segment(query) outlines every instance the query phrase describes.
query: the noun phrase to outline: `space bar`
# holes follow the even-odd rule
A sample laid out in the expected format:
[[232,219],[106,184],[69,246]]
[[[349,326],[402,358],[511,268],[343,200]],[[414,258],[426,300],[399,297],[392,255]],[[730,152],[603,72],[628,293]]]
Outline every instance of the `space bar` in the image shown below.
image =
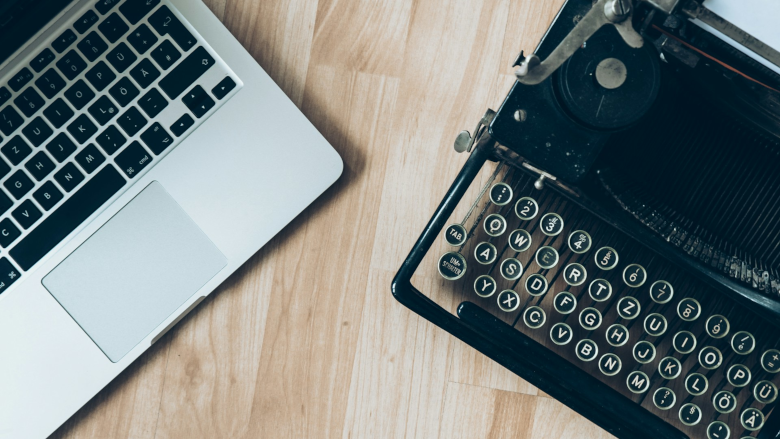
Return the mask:
[[124,186],[126,182],[113,165],[108,165],[98,173],[14,247],[10,250],[9,254],[18,264],[22,270],[28,270],[82,223],[93,213]]

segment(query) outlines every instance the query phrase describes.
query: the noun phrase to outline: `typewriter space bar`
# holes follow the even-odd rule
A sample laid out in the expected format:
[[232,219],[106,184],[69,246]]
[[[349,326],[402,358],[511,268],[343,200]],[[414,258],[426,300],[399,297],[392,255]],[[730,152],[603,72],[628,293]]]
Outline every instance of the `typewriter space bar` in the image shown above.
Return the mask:
[[108,165],[76,192],[20,242],[10,250],[9,254],[18,264],[22,270],[28,270],[82,223],[93,213],[124,186],[126,182],[113,165]]

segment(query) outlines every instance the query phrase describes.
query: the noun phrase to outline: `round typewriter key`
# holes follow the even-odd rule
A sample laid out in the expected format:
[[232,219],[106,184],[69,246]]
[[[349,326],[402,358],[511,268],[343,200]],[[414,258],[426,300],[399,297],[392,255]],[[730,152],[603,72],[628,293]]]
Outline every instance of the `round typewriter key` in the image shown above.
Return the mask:
[[616,355],[612,353],[607,353],[600,358],[598,364],[599,369],[604,375],[609,376],[613,376],[619,373],[622,367],[622,362],[620,358]]
[[764,414],[759,410],[755,408],[748,408],[741,413],[740,418],[741,423],[744,428],[749,431],[758,431],[763,427],[765,420]]
[[697,343],[696,337],[692,333],[688,331],[681,331],[676,333],[672,341],[674,349],[679,353],[684,354],[688,354],[694,351],[696,347]]
[[747,355],[753,352],[754,348],[755,350],[756,343],[755,339],[752,334],[745,331],[739,331],[732,336],[731,344],[732,348],[737,354],[742,355]]
[[582,284],[585,282],[587,275],[586,269],[580,264],[576,263],[572,263],[567,265],[564,269],[563,274],[564,279],[566,283],[572,286],[577,286]]
[[641,310],[641,306],[638,300],[631,296],[627,296],[622,298],[618,302],[617,307],[617,311],[620,317],[624,319],[631,320],[635,319],[639,315]]
[[644,372],[640,371],[634,371],[629,373],[627,379],[627,385],[630,391],[637,394],[645,393],[650,387],[650,381],[648,377]]
[[589,339],[583,339],[577,343],[575,350],[576,356],[581,360],[587,362],[594,360],[598,354],[598,348],[597,344],[593,341]]
[[571,233],[568,238],[568,245],[571,251],[577,254],[581,254],[586,252],[590,249],[592,244],[592,240],[590,236],[586,231],[578,230]]
[[539,274],[532,274],[525,280],[525,288],[528,293],[533,296],[541,296],[547,291],[548,285],[547,279],[543,276]]
[[720,421],[715,421],[708,425],[707,431],[707,435],[708,439],[729,439],[731,433],[729,428],[724,422]]
[[554,213],[546,213],[540,220],[540,226],[541,230],[545,235],[550,236],[556,236],[561,233],[564,227],[563,220],[558,214]]
[[559,322],[552,326],[550,333],[551,340],[557,345],[566,345],[572,340],[573,332],[571,328],[567,323]]
[[485,232],[492,237],[496,237],[501,235],[505,232],[507,227],[507,223],[503,216],[499,214],[494,213],[487,216],[483,224]]
[[713,404],[715,408],[719,413],[726,414],[730,413],[736,409],[737,403],[737,399],[731,392],[727,391],[721,391],[716,393],[713,397]]
[[448,252],[441,256],[438,263],[438,270],[442,277],[448,280],[456,280],[461,278],[465,274],[467,265],[465,257],[456,252]]
[[659,304],[666,304],[672,299],[673,295],[673,288],[670,283],[664,280],[658,280],[651,285],[650,290],[650,296],[653,301]]
[[567,291],[564,291],[559,293],[555,296],[553,304],[556,311],[561,314],[567,315],[574,311],[577,305],[577,300],[572,294]]
[[685,388],[688,393],[695,396],[699,396],[707,392],[708,386],[708,379],[704,375],[697,373],[692,373],[686,378],[685,383]]
[[681,407],[679,414],[679,418],[682,423],[688,426],[694,426],[698,424],[701,420],[702,416],[702,412],[698,406],[692,403],[687,403]]
[[548,246],[541,246],[537,251],[535,257],[536,262],[539,267],[543,269],[550,269],[554,267],[558,263],[559,259],[559,255],[557,251],[553,248]]
[[698,359],[701,366],[709,370],[713,370],[717,368],[722,364],[723,356],[720,350],[712,346],[706,346],[699,352]]
[[523,273],[523,268],[521,263],[517,259],[513,258],[509,258],[501,262],[500,269],[501,275],[508,280],[515,280],[521,277]]
[[610,270],[614,269],[617,265],[618,261],[618,254],[613,248],[609,247],[602,247],[596,251],[594,256],[595,262],[598,267],[603,270]]
[[682,368],[681,364],[679,360],[673,357],[664,357],[659,363],[658,369],[659,373],[664,379],[671,380],[676,379],[681,374]]
[[527,251],[530,247],[532,243],[532,238],[529,232],[523,229],[518,229],[511,232],[508,238],[508,243],[511,249],[517,252],[522,252]]
[[582,310],[579,316],[579,322],[582,327],[587,330],[594,330],[598,328],[601,324],[603,319],[601,314],[598,310],[594,308],[589,307]]
[[546,315],[543,309],[537,306],[531,306],[526,309],[523,314],[523,320],[526,326],[532,329],[537,329],[543,326],[546,321]]
[[633,288],[637,288],[643,285],[647,278],[647,274],[645,270],[641,265],[635,264],[630,264],[624,269],[623,274],[623,279],[626,285]]
[[634,359],[638,362],[642,364],[647,364],[651,362],[655,359],[656,354],[656,350],[655,346],[651,343],[647,341],[640,341],[634,345],[632,352]]
[[692,298],[683,298],[679,303],[677,309],[677,313],[680,318],[685,321],[691,322],[697,320],[701,313],[701,306],[697,300]]
[[511,200],[513,193],[512,188],[507,184],[502,182],[493,185],[490,190],[490,198],[491,202],[499,206],[503,206],[509,203]]
[[729,383],[733,386],[739,388],[744,387],[749,384],[752,375],[750,369],[744,365],[740,364],[733,364],[728,370],[726,375]]
[[463,245],[466,241],[467,237],[467,231],[462,225],[458,224],[451,224],[445,231],[445,238],[448,244],[452,246],[459,246]]
[[495,262],[497,255],[497,251],[494,245],[490,243],[486,242],[480,242],[475,248],[474,254],[477,261],[481,264],[486,265]]
[[513,312],[519,307],[520,303],[520,299],[519,294],[512,290],[504,290],[497,296],[497,302],[499,307],[502,311],[509,312]]
[[757,383],[754,389],[754,396],[757,401],[764,404],[768,404],[774,402],[777,397],[778,393],[778,389],[772,382],[764,380]]
[[662,410],[669,410],[675,405],[676,401],[676,396],[674,392],[670,389],[665,387],[661,387],[656,390],[653,396],[654,405],[658,408]]
[[761,365],[764,370],[770,373],[776,373],[780,372],[780,351],[775,349],[771,349],[766,351],[762,354],[761,361]]
[[477,295],[484,298],[490,297],[496,292],[497,286],[496,282],[491,276],[487,275],[480,275],[475,281],[474,285],[474,289]]
[[515,212],[519,219],[526,221],[535,218],[539,211],[538,205],[534,199],[529,197],[523,197],[518,200],[515,205]]
[[663,335],[666,331],[668,327],[667,321],[663,315],[656,313],[652,313],[647,316],[644,321],[644,328],[645,332],[651,336],[658,336]]
[[712,315],[706,322],[705,327],[706,331],[712,338],[719,339],[725,337],[728,333],[730,329],[730,324],[728,320],[724,317],[720,315]]
[[612,286],[607,280],[603,279],[594,279],[590,284],[588,288],[589,295],[594,301],[599,302],[603,302],[607,300],[611,297],[612,291]]
[[606,333],[606,337],[607,341],[611,346],[618,347],[625,345],[629,339],[629,333],[628,329],[624,326],[620,324],[613,324],[607,329]]

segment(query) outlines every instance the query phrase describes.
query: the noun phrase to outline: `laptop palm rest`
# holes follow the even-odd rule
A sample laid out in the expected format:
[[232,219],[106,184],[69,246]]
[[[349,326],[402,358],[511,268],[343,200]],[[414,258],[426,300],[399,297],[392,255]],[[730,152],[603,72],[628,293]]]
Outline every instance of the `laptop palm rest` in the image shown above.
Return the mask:
[[117,362],[162,323],[226,265],[226,258],[157,181],[150,184],[44,278],[43,285],[90,337],[112,362]]

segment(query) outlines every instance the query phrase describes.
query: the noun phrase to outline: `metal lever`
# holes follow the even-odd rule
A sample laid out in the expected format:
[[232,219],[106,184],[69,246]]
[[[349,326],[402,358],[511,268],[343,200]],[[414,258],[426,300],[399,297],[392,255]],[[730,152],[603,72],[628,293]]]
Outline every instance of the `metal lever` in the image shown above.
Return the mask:
[[539,57],[534,54],[526,57],[521,54],[517,69],[515,73],[518,81],[527,85],[536,85],[545,80],[579,49],[595,32],[605,25],[614,25],[626,44],[633,48],[641,48],[644,42],[641,36],[634,29],[632,25],[633,8],[631,0],[599,0],[544,61],[540,61]]

